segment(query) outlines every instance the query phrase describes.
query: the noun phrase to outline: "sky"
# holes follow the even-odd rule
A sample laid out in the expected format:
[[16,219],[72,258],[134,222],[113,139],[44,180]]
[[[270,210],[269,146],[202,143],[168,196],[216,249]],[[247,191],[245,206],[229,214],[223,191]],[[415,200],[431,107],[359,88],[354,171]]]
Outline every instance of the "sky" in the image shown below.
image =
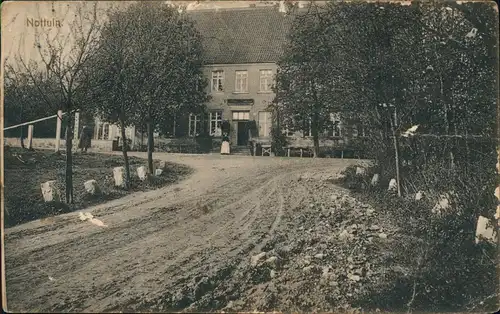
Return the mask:
[[[3,2],[1,24],[2,54],[3,62],[7,57],[11,60],[18,54],[26,59],[37,59],[38,55],[38,51],[35,47],[35,33],[47,32],[52,35],[58,33],[63,35],[69,33],[69,26],[75,15],[76,8],[84,2],[76,1],[24,1],[22,2]],[[262,5],[272,5],[279,1],[165,1],[179,5],[185,5],[187,10],[230,8],[247,7],[251,4]],[[126,6],[130,1],[101,1],[98,5],[103,10],[111,6]],[[32,20],[43,19],[54,24],[52,27],[33,26]],[[55,26],[55,23],[59,23],[61,27]]]
[[[28,1],[26,2],[6,2],[2,3],[1,35],[2,43],[2,62],[6,58],[13,59],[15,55],[19,55],[26,59],[37,59],[38,52],[35,46],[35,33],[46,33],[52,36],[59,34],[63,37],[69,33],[70,25],[74,18],[77,8],[81,2],[71,2],[67,1],[55,2],[46,1],[40,2]],[[43,20],[50,21],[53,25],[50,27],[36,26],[30,21]],[[104,9],[110,3],[100,2],[99,6]],[[54,26],[56,22],[60,27]],[[118,3],[117,1],[112,3]]]
[[[25,1],[21,2],[13,1],[2,2],[1,30],[2,68],[3,71],[5,60],[12,62],[16,56],[20,56],[25,60],[31,60],[40,61],[39,52],[35,45],[36,34],[45,34],[49,36],[60,36],[64,38],[70,34],[70,26],[75,17],[75,13],[78,7],[85,5],[89,6],[94,2],[86,1]],[[251,5],[262,6],[270,6],[278,4],[280,1],[257,0],[249,1],[164,1],[167,3],[172,3],[178,6],[184,6],[186,10],[217,9],[237,8],[248,7]],[[105,10],[111,6],[118,7],[124,7],[133,2],[133,1],[116,0],[118,1],[98,1],[100,16],[105,17]],[[43,24],[45,20],[46,26],[34,25],[38,19]],[[293,1],[296,2],[308,2],[306,1]]]

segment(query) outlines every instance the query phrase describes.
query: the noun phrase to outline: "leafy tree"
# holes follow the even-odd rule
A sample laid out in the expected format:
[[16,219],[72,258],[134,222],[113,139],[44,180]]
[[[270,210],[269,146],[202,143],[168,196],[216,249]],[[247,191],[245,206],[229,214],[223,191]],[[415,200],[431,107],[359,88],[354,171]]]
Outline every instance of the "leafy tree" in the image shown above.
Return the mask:
[[281,116],[282,124],[286,124],[290,129],[301,130],[308,133],[311,128],[314,146],[314,157],[319,156],[319,136],[329,123],[331,113],[337,110],[334,94],[327,92],[337,89],[337,80],[325,80],[324,78],[336,73],[326,73],[324,65],[331,62],[335,63],[339,56],[337,51],[331,49],[324,40],[327,32],[318,16],[319,7],[315,7],[316,10],[303,15],[299,13],[294,22],[289,37],[289,41],[284,54],[278,64],[278,71],[276,77],[276,85],[274,89],[276,96],[273,103],[274,110]]
[[[324,9],[309,10],[306,19],[297,19],[290,40],[298,45],[299,57],[287,50],[285,69],[291,64],[297,68],[314,60],[322,71],[309,71],[306,67],[292,75],[278,75],[278,94],[282,111],[290,115],[299,115],[312,112],[300,107],[313,103],[307,96],[308,82],[335,82],[332,87],[324,90],[325,98],[332,102],[329,108],[342,113],[346,120],[361,118],[370,128],[371,153],[384,177],[397,177],[399,194],[423,190],[438,193],[453,191],[454,214],[439,219],[432,217],[429,208],[418,212],[395,205],[391,213],[404,212],[404,217],[396,222],[402,229],[412,229],[410,220],[425,219],[430,223],[411,236],[424,232],[428,237],[425,244],[415,244],[425,257],[415,269],[413,298],[407,305],[410,309],[418,304],[448,305],[460,298],[471,301],[482,289],[473,285],[462,287],[472,274],[465,272],[452,274],[446,260],[456,260],[458,265],[465,265],[467,259],[473,259],[477,250],[473,249],[459,256],[456,250],[446,250],[446,245],[467,248],[474,238],[474,223],[479,214],[491,216],[496,204],[493,193],[497,178],[493,168],[497,158],[495,151],[495,117],[498,88],[497,74],[498,66],[497,24],[498,20],[493,7],[486,3],[463,4],[413,2],[408,7],[397,3],[339,3],[331,2]],[[418,125],[417,134],[407,139],[405,130]],[[280,90],[290,90],[290,97],[280,95]],[[448,283],[446,288],[439,284],[436,278]],[[315,53],[321,49],[324,55],[323,60]],[[301,91],[294,96],[294,88]]]
[[[464,6],[458,5],[413,3],[408,6],[397,3],[389,4],[339,3],[331,2],[325,7],[312,6],[306,14],[297,16],[291,31],[290,43],[280,64],[277,77],[275,105],[282,114],[286,124],[301,128],[310,118],[316,150],[318,145],[315,129],[320,130],[327,124],[328,113],[340,112],[344,121],[350,124],[356,120],[369,127],[370,146],[380,148],[373,151],[373,157],[386,163],[388,153],[394,157],[392,168],[396,172],[399,194],[401,194],[400,162],[408,163],[401,155],[409,152],[400,152],[400,133],[413,125],[420,125],[420,130],[444,136],[464,135],[473,133],[491,135],[493,120],[489,118],[495,102],[491,92],[485,93],[478,86],[490,85],[494,80],[494,63],[497,56],[491,53],[494,42],[492,38],[495,17],[491,14],[495,10],[484,10],[488,5],[479,8],[477,4]],[[462,149],[448,141],[445,154],[439,153],[452,168],[457,161],[456,156]],[[481,12],[481,18],[471,17],[471,12]],[[320,120],[314,117],[319,112]],[[477,29],[483,29],[481,36]]]
[[92,107],[85,109],[96,112],[103,121],[119,125],[123,141],[122,150],[124,159],[126,176],[125,185],[126,190],[130,185],[130,171],[129,160],[127,152],[128,148],[125,128],[133,124],[137,112],[138,94],[137,74],[134,70],[134,60],[136,56],[133,48],[136,38],[134,38],[132,24],[125,12],[116,11],[111,13],[108,20],[103,27],[97,50],[89,62],[85,85],[88,91],[87,96]]
[[135,40],[129,47],[135,58],[130,66],[137,92],[137,102],[136,121],[144,121],[147,126],[148,140],[148,164],[150,173],[153,172],[152,154],[154,149],[154,142],[153,135],[155,130],[159,130],[161,125],[167,125],[176,115],[181,116],[187,113],[202,113],[204,109],[204,104],[208,99],[205,89],[207,82],[202,72],[202,64],[203,60],[201,38],[191,21],[183,14],[165,3],[138,3],[130,6],[123,14],[123,18],[129,20],[130,26],[130,37]]

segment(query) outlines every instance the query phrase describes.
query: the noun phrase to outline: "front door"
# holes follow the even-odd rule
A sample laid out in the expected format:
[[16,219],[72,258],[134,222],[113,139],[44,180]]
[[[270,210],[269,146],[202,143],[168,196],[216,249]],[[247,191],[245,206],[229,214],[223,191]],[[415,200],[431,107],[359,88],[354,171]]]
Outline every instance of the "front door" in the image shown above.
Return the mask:
[[248,121],[238,121],[237,124],[237,145],[240,146],[246,146],[248,143],[248,131],[247,124],[248,126]]

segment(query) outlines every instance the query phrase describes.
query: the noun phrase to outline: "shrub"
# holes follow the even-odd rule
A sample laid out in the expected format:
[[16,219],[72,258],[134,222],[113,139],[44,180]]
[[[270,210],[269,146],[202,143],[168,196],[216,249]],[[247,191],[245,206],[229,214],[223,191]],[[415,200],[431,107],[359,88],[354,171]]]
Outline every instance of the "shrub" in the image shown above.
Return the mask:
[[214,138],[212,141],[212,149],[214,149],[219,150],[221,147],[222,143],[222,139],[220,138]]
[[202,153],[207,153],[211,151],[213,146],[212,139],[213,141],[213,137],[207,133],[203,134],[202,134],[196,137],[197,150]]
[[283,156],[285,153],[284,147],[288,144],[287,141],[286,136],[282,133],[280,128],[277,125],[273,126],[270,133],[271,137],[271,140],[272,150],[276,155],[277,156]]
[[[398,228],[400,234],[385,249],[392,252],[390,260],[380,260],[381,263],[401,267],[407,270],[406,276],[393,273],[375,287],[363,298],[359,300],[357,306],[390,309],[449,310],[478,309],[477,305],[491,310],[496,298],[488,298],[496,288],[496,247],[487,243],[476,245],[474,241],[476,219],[481,214],[486,214],[489,208],[494,208],[495,200],[492,191],[483,186],[494,187],[494,177],[470,163],[469,167],[476,169],[474,177],[468,177],[468,182],[463,182],[464,174],[459,171],[450,172],[436,163],[420,174],[405,173],[408,182],[412,178],[416,182],[414,187],[427,191],[434,191],[434,195],[447,191],[453,190],[457,196],[452,199],[452,211],[441,216],[434,215],[431,210],[435,203],[435,198],[414,201],[414,197],[400,198],[387,193],[384,182],[389,180],[391,173],[381,171],[380,164],[368,170],[366,176],[356,175],[356,166],[348,167],[344,172],[345,177],[338,182],[351,189],[374,206]],[[384,173],[377,188],[370,187],[367,183],[372,173]],[[485,300],[490,302],[480,303]]]

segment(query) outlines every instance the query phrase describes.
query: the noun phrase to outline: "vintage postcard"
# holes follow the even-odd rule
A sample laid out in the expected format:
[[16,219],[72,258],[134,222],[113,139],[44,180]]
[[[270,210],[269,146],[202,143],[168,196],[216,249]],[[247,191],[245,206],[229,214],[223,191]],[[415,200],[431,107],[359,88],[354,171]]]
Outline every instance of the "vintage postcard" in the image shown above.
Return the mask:
[[7,312],[418,312],[495,312],[500,306],[498,257],[500,202],[498,142],[499,58],[498,5],[492,1],[284,1],[8,1],[2,3],[2,120],[2,307]]

